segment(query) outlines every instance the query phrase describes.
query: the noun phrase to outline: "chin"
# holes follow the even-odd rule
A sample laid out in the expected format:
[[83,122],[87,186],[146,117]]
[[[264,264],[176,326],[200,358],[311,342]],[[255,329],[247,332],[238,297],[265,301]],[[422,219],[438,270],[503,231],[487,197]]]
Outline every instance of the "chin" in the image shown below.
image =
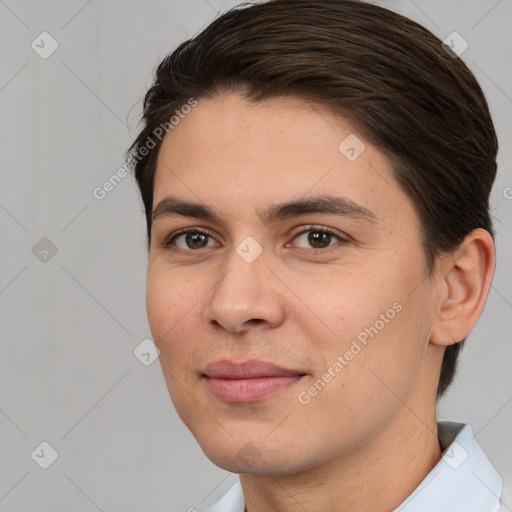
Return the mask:
[[[253,441],[247,438],[236,442],[231,438],[224,443],[217,439],[210,438],[206,443],[200,443],[202,450],[211,462],[217,466],[227,471],[238,474],[243,473],[266,476],[283,476],[298,473],[315,465],[311,460],[309,465],[306,460],[301,460],[297,458],[299,454],[296,447],[285,452],[268,440],[262,447],[263,441],[257,438]],[[305,453],[302,458],[308,458]]]

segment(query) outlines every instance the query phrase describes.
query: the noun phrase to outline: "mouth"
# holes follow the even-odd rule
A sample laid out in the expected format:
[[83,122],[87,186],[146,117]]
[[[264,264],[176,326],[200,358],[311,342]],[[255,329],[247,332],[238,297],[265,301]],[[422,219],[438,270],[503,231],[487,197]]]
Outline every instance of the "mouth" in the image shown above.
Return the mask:
[[269,362],[253,360],[238,363],[225,359],[208,364],[202,376],[209,389],[216,398],[224,402],[237,403],[243,403],[256,402],[287,388],[300,381],[307,374],[302,371],[285,368]]

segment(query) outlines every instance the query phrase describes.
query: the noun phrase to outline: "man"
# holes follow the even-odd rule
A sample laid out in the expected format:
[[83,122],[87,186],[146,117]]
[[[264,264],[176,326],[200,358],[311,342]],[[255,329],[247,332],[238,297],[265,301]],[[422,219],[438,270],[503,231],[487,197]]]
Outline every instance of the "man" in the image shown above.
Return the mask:
[[458,352],[483,310],[496,264],[488,200],[496,172],[497,138],[483,93],[466,65],[425,28],[386,9],[365,3],[340,0],[278,0],[229,11],[162,61],[144,103],[144,127],[130,151],[146,212],[148,239],[147,313],[170,395],[179,415],[207,455],[216,465],[240,475],[240,480],[210,512],[379,511],[499,511],[502,481],[476,442],[469,425],[436,422],[436,402],[453,380]]

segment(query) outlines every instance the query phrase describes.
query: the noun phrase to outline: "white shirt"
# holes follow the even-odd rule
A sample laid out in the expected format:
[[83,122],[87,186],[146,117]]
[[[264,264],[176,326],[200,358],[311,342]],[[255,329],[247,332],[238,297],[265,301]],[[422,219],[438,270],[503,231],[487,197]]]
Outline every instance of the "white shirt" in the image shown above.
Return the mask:
[[[449,422],[438,422],[438,433],[443,457],[416,489],[394,512],[499,512],[502,487],[502,480],[474,438],[471,425]],[[207,512],[244,512],[245,503],[240,481],[238,481],[216,504],[209,508]]]

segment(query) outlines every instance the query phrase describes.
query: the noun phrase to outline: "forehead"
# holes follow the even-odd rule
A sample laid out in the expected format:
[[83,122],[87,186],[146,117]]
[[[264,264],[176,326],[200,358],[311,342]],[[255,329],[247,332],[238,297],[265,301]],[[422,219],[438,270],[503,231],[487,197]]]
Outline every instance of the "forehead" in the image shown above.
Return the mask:
[[334,156],[338,153],[339,134],[354,132],[345,120],[335,116],[319,104],[289,96],[273,97],[258,103],[247,101],[234,93],[209,99],[200,99],[196,107],[179,122],[165,137],[159,154],[168,157],[170,152],[176,164],[185,156],[189,162],[194,156],[189,153],[190,146],[194,146],[199,152],[195,154],[201,159],[201,152],[207,149],[210,153],[210,158],[214,159],[219,155],[224,157],[229,153],[231,159],[237,159],[241,163],[257,156],[262,165],[280,156],[279,160],[290,160],[297,151],[302,157],[309,154],[313,160],[319,152],[331,152]]
[[154,207],[169,194],[209,205],[213,209],[223,210],[227,216],[253,215],[264,210],[267,205],[314,195],[341,195],[373,212],[380,221],[388,217],[398,218],[406,213],[415,215],[411,204],[390,172],[390,163],[385,156],[354,130],[348,121],[335,115],[319,104],[292,97],[277,97],[258,103],[249,102],[235,94],[202,100],[165,136],[158,157],[154,188]]

